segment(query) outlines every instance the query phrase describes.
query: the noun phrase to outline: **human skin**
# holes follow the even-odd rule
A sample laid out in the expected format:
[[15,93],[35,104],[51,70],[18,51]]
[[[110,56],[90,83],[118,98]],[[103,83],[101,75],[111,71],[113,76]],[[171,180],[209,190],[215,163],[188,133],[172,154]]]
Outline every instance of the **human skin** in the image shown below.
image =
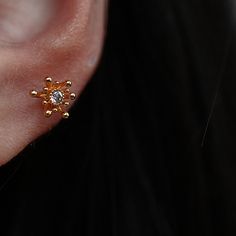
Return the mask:
[[107,0],[44,0],[40,1],[36,0],[1,0],[0,5],[0,112],[0,166],[8,162],[22,150],[31,142],[44,133],[48,131],[58,123],[62,118],[58,113],[49,118],[44,117],[41,103],[36,99],[32,99],[29,95],[29,91],[33,89],[41,89],[44,85],[44,78],[49,76],[58,81],[71,80],[73,85],[71,89],[79,96],[89,80],[96,67],[100,57],[105,33]]

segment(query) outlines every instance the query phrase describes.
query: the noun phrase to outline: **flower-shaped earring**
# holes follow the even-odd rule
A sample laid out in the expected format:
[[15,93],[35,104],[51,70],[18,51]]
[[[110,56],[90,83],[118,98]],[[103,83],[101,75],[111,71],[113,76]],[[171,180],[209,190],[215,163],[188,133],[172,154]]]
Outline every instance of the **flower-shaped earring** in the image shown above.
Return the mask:
[[62,117],[66,119],[69,118],[69,113],[64,109],[70,105],[70,100],[74,100],[76,97],[75,93],[71,93],[70,90],[71,85],[72,87],[72,82],[68,80],[64,82],[54,82],[53,83],[52,78],[48,77],[44,80],[46,85],[43,89],[44,90],[39,92],[35,90],[30,91],[30,95],[35,98],[40,98],[42,99],[42,103],[44,110],[45,117],[51,117],[52,113],[54,113],[58,112],[62,114]]

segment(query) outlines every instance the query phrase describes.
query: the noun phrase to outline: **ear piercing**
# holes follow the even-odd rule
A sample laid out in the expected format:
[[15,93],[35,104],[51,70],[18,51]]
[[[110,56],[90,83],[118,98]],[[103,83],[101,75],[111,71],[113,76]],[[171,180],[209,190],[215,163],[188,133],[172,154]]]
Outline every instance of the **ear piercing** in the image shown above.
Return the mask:
[[44,113],[45,117],[49,118],[54,113],[59,112],[62,116],[62,117],[66,119],[69,118],[69,113],[64,109],[70,105],[70,100],[75,100],[76,96],[75,93],[71,93],[70,90],[71,85],[72,87],[72,82],[68,80],[63,82],[54,82],[53,83],[52,78],[48,77],[45,80],[45,86],[42,91],[39,92],[33,89],[30,93],[31,96],[35,98],[41,98],[42,100],[42,104],[44,111]]

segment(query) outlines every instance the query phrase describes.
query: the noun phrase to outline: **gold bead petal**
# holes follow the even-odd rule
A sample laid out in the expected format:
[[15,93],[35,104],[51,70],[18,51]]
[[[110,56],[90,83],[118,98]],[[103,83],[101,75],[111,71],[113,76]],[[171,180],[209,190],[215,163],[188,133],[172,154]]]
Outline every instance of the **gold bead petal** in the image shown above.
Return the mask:
[[71,93],[70,95],[70,99],[73,100],[75,100],[76,96],[75,93]]
[[72,82],[68,80],[67,82],[66,80],[66,85],[67,87],[71,87],[72,86]]
[[68,112],[64,112],[62,116],[64,119],[68,119],[69,117],[69,113]]
[[52,111],[51,110],[47,110],[45,113],[45,115],[47,118],[51,116],[52,115]]
[[67,101],[65,102],[64,103],[65,106],[69,106],[71,104]]
[[33,90],[30,92],[31,96],[36,97],[38,94],[38,92],[34,90]]
[[52,78],[50,77],[46,77],[45,80],[46,83],[52,83]]

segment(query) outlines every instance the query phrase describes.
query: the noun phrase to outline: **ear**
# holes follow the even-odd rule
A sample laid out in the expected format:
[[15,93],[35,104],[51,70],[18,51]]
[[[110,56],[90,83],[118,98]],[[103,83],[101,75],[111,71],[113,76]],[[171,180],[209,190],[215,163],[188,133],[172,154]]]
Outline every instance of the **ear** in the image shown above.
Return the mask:
[[70,80],[72,84],[71,90],[79,96],[97,65],[101,52],[104,35],[106,8],[106,0],[30,0],[2,0],[0,6],[0,111],[0,165],[4,164],[20,152],[26,145],[58,123],[62,117],[58,114],[54,114],[49,118],[45,118],[41,102],[37,99],[32,99],[29,95],[30,89],[41,89],[44,85],[44,78],[49,76],[58,81],[63,81]]

